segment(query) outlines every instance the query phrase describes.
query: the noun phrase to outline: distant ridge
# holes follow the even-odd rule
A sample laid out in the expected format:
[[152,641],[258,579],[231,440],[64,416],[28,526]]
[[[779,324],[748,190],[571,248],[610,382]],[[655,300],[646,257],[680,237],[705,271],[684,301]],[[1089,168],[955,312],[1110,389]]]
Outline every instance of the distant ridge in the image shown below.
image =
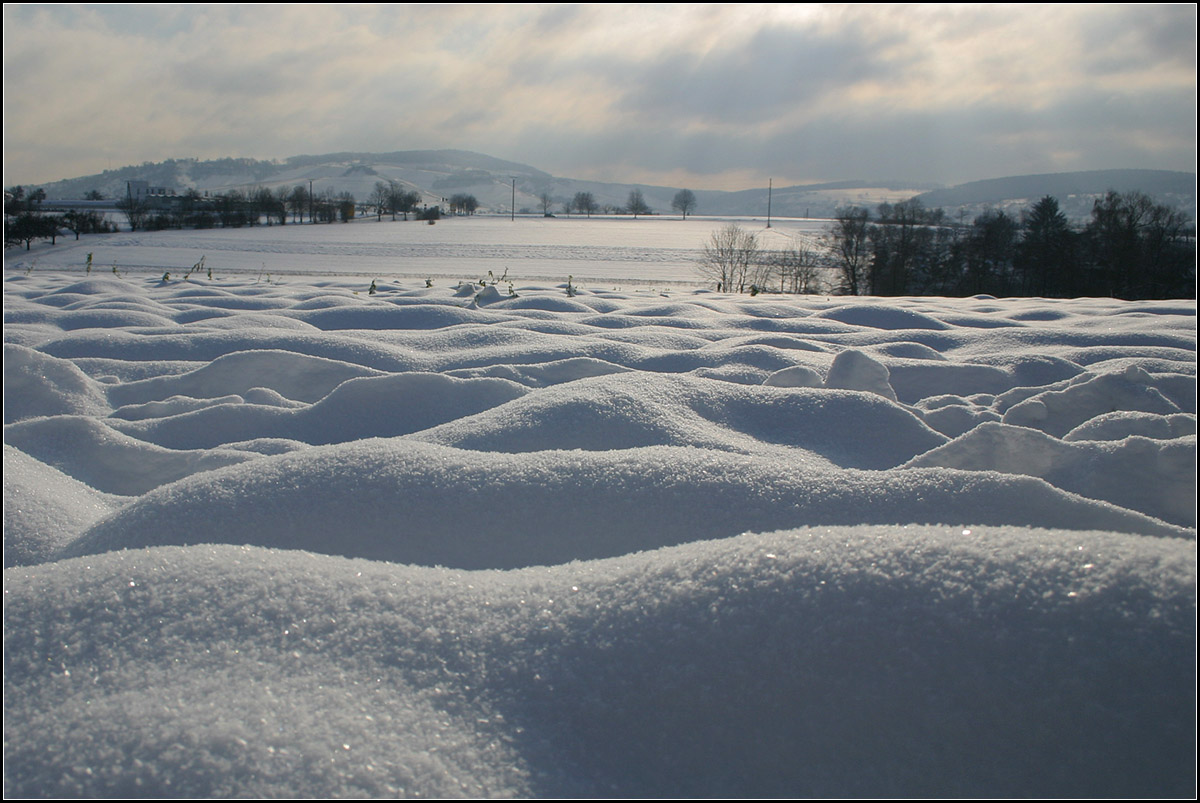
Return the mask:
[[1114,169],[1107,170],[1025,175],[974,181],[948,188],[936,189],[918,196],[927,207],[959,206],[968,204],[993,203],[1022,199],[1036,200],[1046,194],[1061,198],[1072,195],[1097,194],[1113,190],[1120,192],[1141,191],[1149,195],[1195,195],[1196,174],[1173,171],[1137,169]]
[[491,172],[545,177],[551,178],[550,174],[530,166],[470,151],[453,149],[415,150],[382,153],[352,152],[341,152],[319,155],[300,155],[287,158],[284,163],[288,165],[300,166],[326,163],[331,161],[344,162],[383,163],[413,166],[467,168],[486,170]]
[[[281,160],[229,158],[211,160],[175,159],[109,170],[104,173],[40,185],[51,200],[79,199],[95,189],[111,199],[122,197],[128,181],[138,180],[181,193],[188,188],[211,194],[309,183],[316,192],[350,193],[361,202],[366,201],[378,181],[394,181],[419,192],[426,203],[437,203],[455,192],[474,194],[482,212],[508,212],[515,198],[517,210],[540,211],[542,194],[550,196],[555,214],[579,192],[591,193],[599,206],[622,207],[633,189],[639,190],[655,213],[671,217],[673,196],[681,188],[629,183],[613,183],[557,177],[531,166],[471,151],[451,149],[424,149],[381,153],[349,152],[294,156]],[[916,197],[928,208],[944,208],[950,215],[969,220],[989,206],[1015,215],[1044,195],[1054,196],[1067,216],[1079,222],[1089,217],[1094,200],[1110,190],[1122,192],[1138,190],[1196,219],[1196,174],[1162,170],[1116,169],[1004,177],[970,182],[947,188],[928,183],[876,180],[851,180],[736,191],[699,190],[692,187],[699,202],[695,213],[702,216],[762,216],[830,218],[843,206],[862,206],[873,212],[876,206]]]

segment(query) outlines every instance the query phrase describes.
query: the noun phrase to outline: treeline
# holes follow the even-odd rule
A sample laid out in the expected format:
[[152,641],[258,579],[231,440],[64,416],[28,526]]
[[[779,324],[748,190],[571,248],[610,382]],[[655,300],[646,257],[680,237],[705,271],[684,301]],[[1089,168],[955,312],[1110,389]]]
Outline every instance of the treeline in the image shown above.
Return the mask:
[[[113,205],[125,218],[130,230],[233,228],[260,225],[348,222],[364,210],[374,210],[379,217],[389,213],[394,221],[399,214],[407,221],[410,214],[421,220],[436,220],[441,215],[441,207],[422,205],[421,195],[394,182],[378,182],[370,199],[361,207],[351,193],[313,192],[303,184],[272,189],[261,187],[245,192],[238,190],[217,194],[202,194],[193,188],[178,195],[130,195],[116,200]],[[31,191],[17,185],[5,191],[5,247],[23,245],[28,251],[33,240],[48,239],[53,245],[64,230],[76,234],[116,232],[118,227],[103,212],[92,209],[60,213],[42,208],[47,195],[42,188]],[[472,215],[479,205],[474,197],[460,194],[448,199],[451,213]],[[87,200],[101,201],[103,197],[94,190],[87,194]]]
[[1083,228],[1072,227],[1053,196],[1045,196],[1017,217],[1000,210],[988,210],[968,226],[952,224],[941,209],[927,209],[916,199],[878,206],[874,219],[864,207],[840,208],[826,234],[826,244],[838,279],[835,291],[851,295],[1037,296],[1048,297],[1102,296],[1129,299],[1195,298],[1195,232],[1186,215],[1139,192],[1110,192],[1094,203],[1091,219]]
[[[589,219],[592,214],[618,215],[627,214],[635,217],[656,214],[647,202],[641,190],[633,189],[629,194],[626,203],[622,205],[612,203],[600,204],[591,192],[583,191],[578,192],[570,199],[556,198],[548,192],[542,192],[539,198],[543,216],[551,216],[555,203],[561,202],[561,211],[568,216],[573,213],[585,214]],[[685,217],[696,209],[696,196],[689,190],[680,190],[675,196],[671,205]],[[529,212],[524,208],[523,213]]]
[[117,201],[116,206],[126,217],[132,231],[143,230],[224,228],[260,225],[285,225],[289,219],[296,223],[306,218],[313,222],[349,221],[356,215],[356,201],[350,193],[311,193],[306,186],[298,184],[291,188],[280,187],[273,190],[263,187],[244,192],[237,190],[215,195],[203,195],[193,187],[176,196],[126,197]]
[[72,232],[77,240],[81,234],[115,232],[117,228],[102,214],[93,210],[73,210],[60,214],[47,214],[40,211],[47,194],[41,188],[28,192],[20,185],[5,192],[5,248],[22,245],[28,250],[34,240],[49,239],[54,244],[64,230]]

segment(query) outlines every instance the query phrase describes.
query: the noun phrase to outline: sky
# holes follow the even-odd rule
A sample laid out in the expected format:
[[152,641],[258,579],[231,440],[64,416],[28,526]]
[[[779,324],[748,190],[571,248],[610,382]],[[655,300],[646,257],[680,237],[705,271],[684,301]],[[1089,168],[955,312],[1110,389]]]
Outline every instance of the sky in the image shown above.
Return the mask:
[[527,164],[561,177],[725,190],[851,179],[890,179],[948,184],[1011,175],[1117,168],[1196,170],[1196,8],[1194,4],[1085,5],[565,4],[214,5],[210,4],[79,5],[14,3],[4,5],[4,185],[37,184],[168,158],[276,158],[329,152],[461,148]]

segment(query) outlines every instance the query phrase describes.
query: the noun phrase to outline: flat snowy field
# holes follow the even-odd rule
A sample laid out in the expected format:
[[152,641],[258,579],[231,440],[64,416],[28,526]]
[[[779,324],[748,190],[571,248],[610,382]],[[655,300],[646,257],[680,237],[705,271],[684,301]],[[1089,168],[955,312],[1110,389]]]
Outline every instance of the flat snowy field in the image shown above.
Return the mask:
[[[551,232],[532,237],[505,219],[107,236],[5,254],[4,795],[13,796],[331,797],[1194,796],[1196,779],[1196,302],[733,296],[690,287],[692,254],[715,227],[702,221],[521,221]],[[369,254],[389,227],[400,242],[437,233],[419,269],[382,270],[395,253]],[[514,285],[482,288],[471,281],[507,267]],[[202,255],[213,271],[182,275]]]
[[763,247],[782,248],[795,237],[812,238],[829,223],[819,220],[782,219],[765,228],[765,221],[747,218],[630,218],[626,217],[562,218],[485,216],[466,218],[443,218],[435,224],[395,221],[384,215],[381,222],[372,217],[346,224],[292,225],[250,228],[151,232],[130,232],[73,240],[69,235],[55,246],[13,257],[42,270],[49,268],[83,271],[88,253],[93,253],[93,269],[110,272],[113,265],[126,272],[184,271],[201,259],[221,275],[240,273],[264,278],[282,273],[326,278],[338,274],[449,279],[477,279],[508,274],[522,278],[566,282],[569,276],[613,282],[696,284],[695,260],[714,231],[732,220],[759,233]]

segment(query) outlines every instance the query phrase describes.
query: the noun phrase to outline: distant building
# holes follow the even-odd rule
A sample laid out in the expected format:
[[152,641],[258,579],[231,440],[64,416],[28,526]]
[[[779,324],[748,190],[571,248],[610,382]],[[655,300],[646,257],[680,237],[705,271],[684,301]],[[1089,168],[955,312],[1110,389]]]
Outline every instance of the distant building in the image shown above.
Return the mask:
[[171,197],[176,195],[174,188],[160,187],[156,187],[150,186],[148,182],[143,180],[131,180],[127,182],[127,197],[136,200],[141,199]]

